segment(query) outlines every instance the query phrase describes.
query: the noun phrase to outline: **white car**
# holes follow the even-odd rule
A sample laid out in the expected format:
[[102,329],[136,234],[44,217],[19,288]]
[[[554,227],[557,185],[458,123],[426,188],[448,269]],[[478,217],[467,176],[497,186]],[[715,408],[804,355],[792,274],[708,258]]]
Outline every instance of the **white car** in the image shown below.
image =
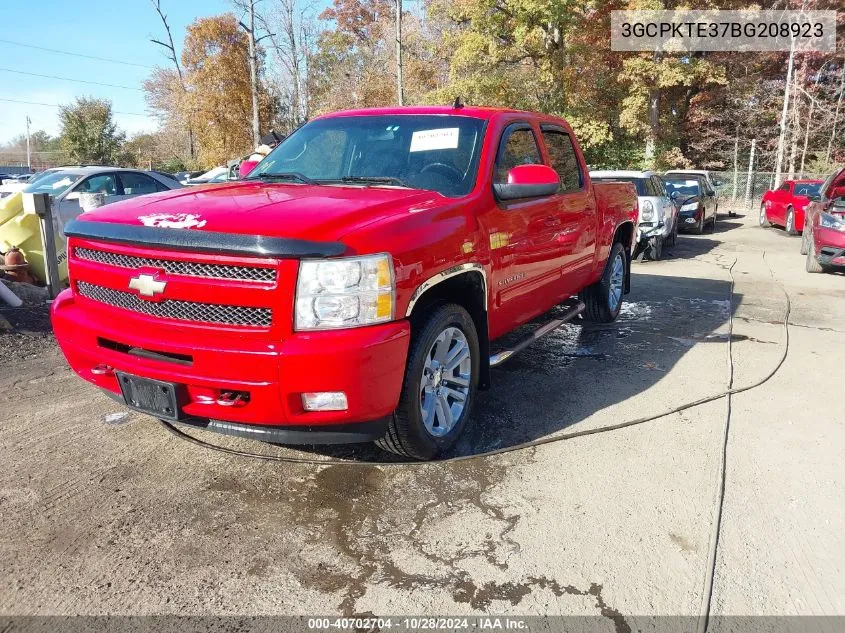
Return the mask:
[[80,198],[83,193],[104,193],[106,204],[142,195],[182,188],[180,183],[157,172],[102,166],[96,167],[62,168],[42,175],[29,184],[22,190],[26,193],[49,193],[52,198],[52,208],[55,227],[60,235],[64,236],[63,229],[65,224],[82,213]]
[[212,169],[197,177],[188,180],[183,184],[190,186],[226,182],[230,180],[229,168],[225,167],[218,167]]
[[678,232],[678,209],[668,194],[661,179],[651,171],[612,170],[614,171],[590,171],[591,180],[599,182],[628,182],[634,184],[637,193],[639,213],[638,224],[638,233],[634,256],[642,252],[650,259],[659,260],[662,256],[664,245],[675,245]]

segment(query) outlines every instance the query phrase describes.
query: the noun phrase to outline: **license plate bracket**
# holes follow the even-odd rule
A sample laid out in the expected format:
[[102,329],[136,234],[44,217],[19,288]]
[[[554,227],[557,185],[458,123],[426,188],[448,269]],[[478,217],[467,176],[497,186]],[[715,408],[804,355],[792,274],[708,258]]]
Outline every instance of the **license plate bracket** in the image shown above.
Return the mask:
[[183,420],[182,407],[186,399],[186,390],[184,385],[140,377],[121,372],[115,372],[126,405],[135,410],[160,418],[172,421]]

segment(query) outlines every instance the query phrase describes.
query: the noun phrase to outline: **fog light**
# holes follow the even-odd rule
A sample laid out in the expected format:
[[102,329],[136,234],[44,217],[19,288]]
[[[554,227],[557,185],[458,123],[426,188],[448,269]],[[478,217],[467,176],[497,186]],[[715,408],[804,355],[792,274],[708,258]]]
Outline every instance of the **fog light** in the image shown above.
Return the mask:
[[302,400],[303,408],[307,411],[342,411],[347,410],[348,406],[345,392],[312,392],[302,394]]
[[685,219],[685,222],[689,224],[694,224],[696,221],[696,219],[692,217],[689,217]]

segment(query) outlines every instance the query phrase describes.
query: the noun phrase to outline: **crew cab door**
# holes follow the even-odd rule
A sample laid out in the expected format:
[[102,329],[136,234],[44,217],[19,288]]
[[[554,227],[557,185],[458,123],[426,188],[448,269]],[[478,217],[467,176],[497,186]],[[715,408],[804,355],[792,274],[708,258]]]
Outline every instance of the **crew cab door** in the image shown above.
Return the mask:
[[559,287],[559,299],[565,299],[580,288],[582,279],[588,275],[592,268],[596,246],[597,222],[597,207],[594,195],[587,190],[583,167],[571,136],[567,130],[554,124],[541,124],[541,132],[550,166],[558,173],[561,182],[558,194],[553,197],[556,217],[560,220],[560,228],[554,237],[561,251],[562,281]]
[[[564,232],[563,219],[559,212],[557,196],[542,197],[509,201],[497,200],[496,206],[488,216],[489,245],[493,264],[490,285],[495,305],[490,307],[498,313],[495,330],[491,329],[491,335],[495,336],[547,310],[557,303],[564,255],[563,242],[556,238]],[[506,126],[500,137],[493,172],[493,184],[506,183],[509,170],[519,165],[542,164],[543,160],[535,128],[526,121],[519,121]]]

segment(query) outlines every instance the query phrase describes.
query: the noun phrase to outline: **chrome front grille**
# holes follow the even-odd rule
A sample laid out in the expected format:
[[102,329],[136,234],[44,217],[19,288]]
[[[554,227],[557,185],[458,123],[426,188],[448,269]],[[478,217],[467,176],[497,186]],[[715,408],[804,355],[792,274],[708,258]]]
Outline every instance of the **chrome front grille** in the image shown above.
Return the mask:
[[266,308],[236,306],[167,299],[157,302],[147,301],[132,293],[112,289],[82,281],[77,281],[77,292],[82,296],[101,303],[135,312],[158,317],[186,321],[235,326],[270,327],[272,320],[272,309]]
[[270,283],[274,282],[276,278],[276,272],[274,268],[189,262],[159,258],[142,257],[80,247],[76,247],[73,252],[78,259],[101,263],[112,266],[134,269],[147,266],[160,269],[170,274],[207,278],[224,279]]

